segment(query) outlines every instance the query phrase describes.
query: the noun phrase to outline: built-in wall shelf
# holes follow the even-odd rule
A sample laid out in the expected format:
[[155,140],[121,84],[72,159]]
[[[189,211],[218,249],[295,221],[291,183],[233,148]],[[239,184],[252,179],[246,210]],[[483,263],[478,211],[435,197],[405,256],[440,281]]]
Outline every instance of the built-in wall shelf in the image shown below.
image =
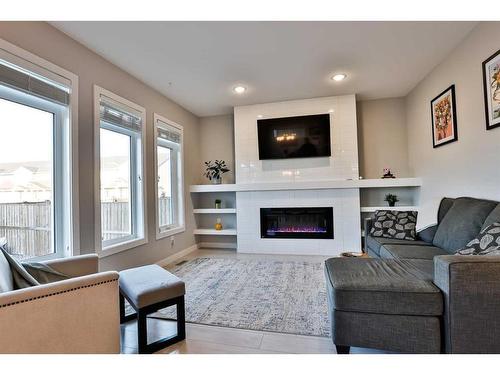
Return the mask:
[[422,183],[420,178],[397,178],[393,179],[369,179],[347,180],[328,180],[306,181],[269,182],[257,182],[248,184],[232,184],[190,185],[190,192],[195,193],[218,192],[232,192],[255,191],[290,190],[323,189],[379,188],[406,187],[419,187]]
[[234,208],[223,208],[219,209],[211,208],[212,209],[204,208],[197,208],[199,209],[195,209],[192,211],[196,214],[236,214],[236,209]]
[[369,213],[381,210],[402,211],[418,211],[418,207],[416,206],[397,206],[393,207],[385,206],[375,206],[371,207],[361,207],[361,212]]
[[236,229],[225,229],[221,230],[209,229],[203,229],[199,228],[194,230],[194,234],[197,235],[208,235],[229,236],[236,236],[237,232]]

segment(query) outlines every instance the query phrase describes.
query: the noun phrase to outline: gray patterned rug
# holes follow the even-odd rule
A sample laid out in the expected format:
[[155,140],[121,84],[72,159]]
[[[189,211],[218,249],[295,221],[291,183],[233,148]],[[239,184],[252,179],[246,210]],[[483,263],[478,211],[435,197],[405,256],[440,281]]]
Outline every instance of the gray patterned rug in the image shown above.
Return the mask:
[[[329,337],[329,328],[323,263],[318,263],[264,260],[248,260],[217,258],[198,258],[168,269],[186,282],[186,320],[193,323],[254,330]],[[174,308],[170,307],[151,315],[156,318],[167,319],[175,318]]]

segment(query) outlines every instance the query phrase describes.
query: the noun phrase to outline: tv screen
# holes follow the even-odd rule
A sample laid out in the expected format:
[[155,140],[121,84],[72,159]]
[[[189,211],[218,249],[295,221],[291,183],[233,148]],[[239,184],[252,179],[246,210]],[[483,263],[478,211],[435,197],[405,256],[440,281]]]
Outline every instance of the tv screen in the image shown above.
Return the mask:
[[257,120],[258,133],[259,155],[259,160],[295,158],[324,157],[331,156],[330,135],[330,114],[289,117]]

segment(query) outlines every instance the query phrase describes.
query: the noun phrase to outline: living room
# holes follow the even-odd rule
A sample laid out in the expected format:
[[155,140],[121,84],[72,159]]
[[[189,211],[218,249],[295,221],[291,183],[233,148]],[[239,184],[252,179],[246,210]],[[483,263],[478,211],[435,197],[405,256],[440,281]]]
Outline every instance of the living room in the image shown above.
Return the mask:
[[354,354],[464,354],[500,354],[500,149],[500,22],[475,20],[405,21],[355,21],[279,18],[275,21],[189,21],[182,14],[177,21],[132,19],[74,21],[82,17],[31,18],[20,15],[0,21],[0,139],[0,354],[271,354],[323,354],[339,358],[365,358]]

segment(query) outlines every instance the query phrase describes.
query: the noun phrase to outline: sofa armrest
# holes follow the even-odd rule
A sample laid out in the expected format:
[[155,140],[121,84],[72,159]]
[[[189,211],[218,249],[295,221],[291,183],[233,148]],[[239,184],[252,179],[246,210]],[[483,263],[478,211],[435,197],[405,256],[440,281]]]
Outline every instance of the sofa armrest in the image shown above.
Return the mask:
[[118,296],[118,273],[113,271],[80,277],[13,291],[0,294],[0,353],[120,353],[119,301]]
[[444,298],[444,326],[445,350],[449,353],[500,353],[500,256],[472,256],[446,255],[434,257],[434,282],[442,291]]
[[72,257],[55,259],[41,262],[64,274],[73,277],[82,276],[97,273],[98,271],[98,258],[97,254],[89,254],[85,255],[77,256]]
[[417,233],[417,239],[422,240],[428,243],[432,243],[438,227],[438,225],[436,224],[425,228],[421,230]]

